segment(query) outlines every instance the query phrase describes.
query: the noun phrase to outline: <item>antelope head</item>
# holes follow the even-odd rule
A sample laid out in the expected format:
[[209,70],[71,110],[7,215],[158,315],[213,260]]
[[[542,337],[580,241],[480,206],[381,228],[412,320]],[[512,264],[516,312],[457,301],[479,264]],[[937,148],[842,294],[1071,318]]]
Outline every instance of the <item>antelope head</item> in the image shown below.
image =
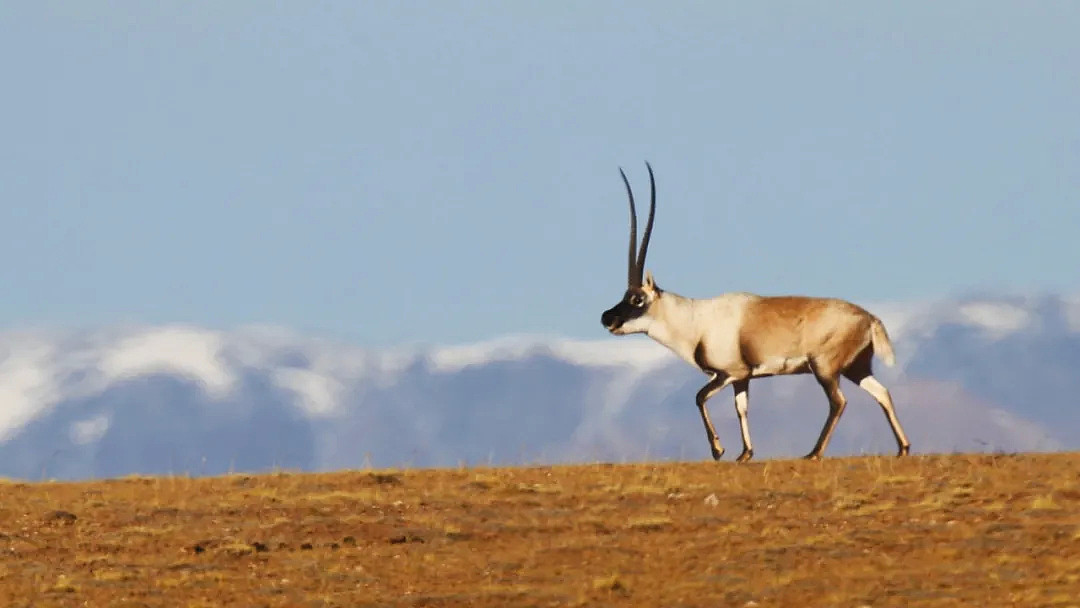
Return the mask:
[[644,269],[646,255],[654,220],[656,197],[655,182],[651,166],[646,162],[650,180],[651,196],[649,214],[643,237],[638,251],[636,212],[633,192],[626,176],[620,167],[620,172],[628,195],[630,210],[630,232],[628,262],[628,285],[622,299],[614,306],[603,313],[601,319],[602,323],[612,334],[621,335],[646,332],[651,322],[650,310],[662,291],[656,287],[652,275]]

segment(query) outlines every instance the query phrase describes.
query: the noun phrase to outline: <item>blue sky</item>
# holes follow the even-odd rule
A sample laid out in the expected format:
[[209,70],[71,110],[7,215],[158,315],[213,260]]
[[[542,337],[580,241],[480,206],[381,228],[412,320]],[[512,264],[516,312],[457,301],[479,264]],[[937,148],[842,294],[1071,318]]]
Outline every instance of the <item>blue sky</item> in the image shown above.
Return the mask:
[[659,205],[649,264],[661,286],[692,297],[732,290],[841,296],[860,302],[926,299],[976,291],[1080,291],[1080,2],[905,2],[901,3],[633,2],[6,2],[0,5],[0,134],[0,327],[40,326],[87,327],[130,322],[188,322],[220,327],[269,322],[372,345],[468,341],[517,332],[603,338],[599,313],[620,297],[625,281],[626,203],[617,168],[623,166],[645,199],[645,158],[657,169]]

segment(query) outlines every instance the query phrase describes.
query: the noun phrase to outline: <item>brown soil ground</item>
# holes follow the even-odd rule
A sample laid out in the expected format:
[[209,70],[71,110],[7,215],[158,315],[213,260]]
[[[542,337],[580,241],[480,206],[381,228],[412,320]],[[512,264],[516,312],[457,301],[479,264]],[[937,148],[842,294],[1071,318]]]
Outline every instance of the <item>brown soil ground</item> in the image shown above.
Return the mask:
[[0,483],[0,606],[510,606],[615,605],[658,606],[1080,606],[1080,454],[832,458],[822,462],[769,461],[740,465],[712,462],[351,472],[330,474],[235,475],[216,478],[134,478],[86,483]]

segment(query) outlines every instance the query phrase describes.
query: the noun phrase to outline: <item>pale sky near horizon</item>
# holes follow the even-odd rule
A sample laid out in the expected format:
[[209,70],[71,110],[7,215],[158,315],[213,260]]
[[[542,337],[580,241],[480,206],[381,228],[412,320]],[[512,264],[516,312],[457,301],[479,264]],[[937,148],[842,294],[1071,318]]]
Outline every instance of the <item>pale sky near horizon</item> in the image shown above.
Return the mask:
[[525,332],[603,339],[599,316],[624,290],[628,209],[617,167],[624,166],[642,201],[647,200],[646,158],[658,173],[658,211],[648,266],[664,288],[693,297],[737,290],[839,296],[860,302],[921,300],[972,292],[1080,292],[1080,2],[649,2],[630,0],[581,2],[6,2],[0,5],[0,134],[0,328],[178,322],[224,327],[265,322],[335,336],[364,345],[463,342]]

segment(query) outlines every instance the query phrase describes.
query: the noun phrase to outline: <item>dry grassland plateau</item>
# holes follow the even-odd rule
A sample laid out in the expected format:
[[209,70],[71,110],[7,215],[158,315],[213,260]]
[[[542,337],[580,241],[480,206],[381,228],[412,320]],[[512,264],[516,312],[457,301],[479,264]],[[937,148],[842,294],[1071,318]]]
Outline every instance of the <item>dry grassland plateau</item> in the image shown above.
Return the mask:
[[717,606],[750,607],[1080,606],[1080,453],[829,458],[821,462],[775,460],[739,465],[713,462],[366,471],[319,474],[279,473],[194,479],[185,477],[135,478],[77,483],[0,483],[0,606]]

